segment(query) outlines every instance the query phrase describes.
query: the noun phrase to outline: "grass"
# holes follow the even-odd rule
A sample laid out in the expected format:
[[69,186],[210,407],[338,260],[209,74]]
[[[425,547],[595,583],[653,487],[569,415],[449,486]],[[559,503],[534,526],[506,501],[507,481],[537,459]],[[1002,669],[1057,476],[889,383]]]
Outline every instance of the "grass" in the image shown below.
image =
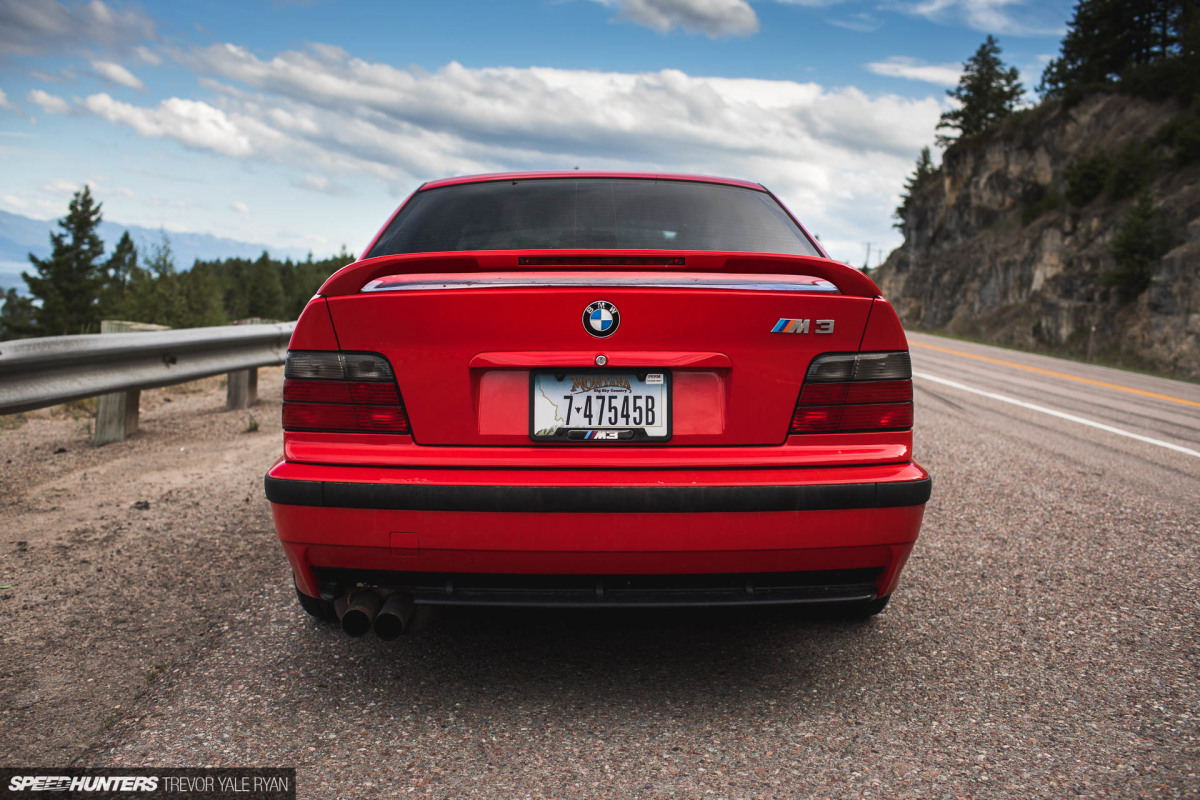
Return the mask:
[[17,429],[24,425],[27,419],[24,413],[19,413],[15,414],[0,415],[0,431],[11,430]]
[[144,676],[147,684],[151,684],[157,677],[160,674],[171,665],[168,663],[161,663],[155,665],[153,668],[145,672]]
[[68,402],[55,407],[55,411],[70,416],[72,420],[78,420],[84,417],[94,418],[97,412],[98,398],[94,397],[90,397]]

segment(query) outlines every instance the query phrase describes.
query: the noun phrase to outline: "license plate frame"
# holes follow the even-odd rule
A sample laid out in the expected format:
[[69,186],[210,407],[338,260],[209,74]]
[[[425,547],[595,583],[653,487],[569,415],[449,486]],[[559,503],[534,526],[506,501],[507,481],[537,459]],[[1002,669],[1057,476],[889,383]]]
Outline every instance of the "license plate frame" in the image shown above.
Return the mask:
[[[575,369],[539,369],[530,371],[529,412],[529,436],[533,441],[573,444],[663,443],[672,438],[673,404],[671,373],[666,369],[635,369],[613,370]],[[596,418],[599,410],[593,407],[591,419],[601,424],[581,424],[588,418],[576,415],[574,408],[568,412],[571,424],[566,424],[568,418],[561,415],[560,403],[549,398],[563,398],[567,394],[582,396],[596,402],[598,397],[628,399],[650,396],[654,398],[656,424],[624,424],[625,412],[619,407],[614,411],[605,404],[604,412],[607,419],[616,418],[619,424],[603,424],[606,420]],[[567,391],[574,386],[574,381],[584,379],[608,379],[605,383],[579,392]],[[547,413],[553,413],[552,422],[562,419],[564,424],[550,426],[547,422]],[[629,379],[629,391],[621,391],[619,379]],[[635,420],[635,410],[631,402],[628,420]],[[538,395],[544,389],[550,393]],[[596,388],[610,390],[597,392]]]

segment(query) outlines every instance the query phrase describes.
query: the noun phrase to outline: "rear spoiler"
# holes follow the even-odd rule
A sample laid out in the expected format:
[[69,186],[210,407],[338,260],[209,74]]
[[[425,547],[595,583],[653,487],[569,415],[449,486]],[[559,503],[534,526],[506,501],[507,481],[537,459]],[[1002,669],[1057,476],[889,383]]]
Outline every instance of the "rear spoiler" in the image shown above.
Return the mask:
[[348,264],[326,280],[317,294],[328,297],[357,294],[371,281],[399,274],[443,274],[563,271],[651,271],[699,273],[804,275],[830,281],[844,296],[877,297],[881,291],[871,279],[858,270],[833,260],[814,256],[698,251],[605,251],[587,253],[577,250],[473,251],[378,256]]

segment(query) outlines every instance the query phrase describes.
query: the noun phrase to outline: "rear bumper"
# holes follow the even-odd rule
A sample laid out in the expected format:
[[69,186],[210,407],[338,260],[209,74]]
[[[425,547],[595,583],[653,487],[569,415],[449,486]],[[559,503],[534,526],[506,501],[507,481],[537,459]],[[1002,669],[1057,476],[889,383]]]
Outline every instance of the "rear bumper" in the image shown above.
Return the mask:
[[860,599],[890,594],[916,539],[930,488],[929,475],[915,463],[872,467],[744,470],[455,470],[322,466],[280,462],[267,474],[266,487],[278,533],[302,592],[316,596],[323,582],[353,582],[412,591],[419,602],[527,605],[675,605],[692,603],[801,602]]

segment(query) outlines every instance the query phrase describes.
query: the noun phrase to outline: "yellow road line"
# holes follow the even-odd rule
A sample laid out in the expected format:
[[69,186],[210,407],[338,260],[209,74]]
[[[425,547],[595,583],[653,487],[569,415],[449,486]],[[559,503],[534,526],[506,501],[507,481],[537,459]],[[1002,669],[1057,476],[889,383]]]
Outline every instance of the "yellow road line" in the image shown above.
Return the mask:
[[1059,372],[975,354],[963,351],[927,344],[909,341],[910,346],[923,348],[1014,368],[1064,379],[1172,402],[1200,408],[1200,402],[1156,393]]

